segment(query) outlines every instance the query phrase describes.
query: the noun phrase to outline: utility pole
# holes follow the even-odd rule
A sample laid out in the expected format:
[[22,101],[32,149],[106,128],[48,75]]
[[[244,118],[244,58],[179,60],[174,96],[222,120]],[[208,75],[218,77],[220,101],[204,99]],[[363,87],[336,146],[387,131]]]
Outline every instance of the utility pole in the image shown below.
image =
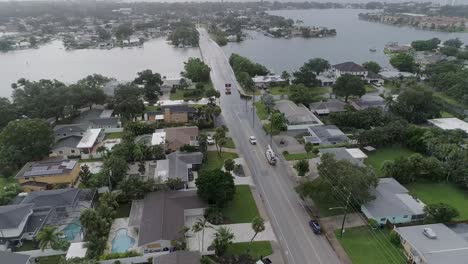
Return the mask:
[[270,113],[270,146],[272,146],[272,136],[273,136],[272,134],[273,130],[272,113]]
[[111,178],[112,174],[112,170],[109,170],[108,183],[109,181],[109,192],[112,192]]
[[252,96],[252,124],[253,128],[255,127],[254,123],[255,109],[255,91],[253,91]]
[[347,210],[349,205],[351,194],[351,192],[350,191],[347,197],[346,202],[346,203],[344,207],[335,207],[329,208],[329,210],[333,210],[340,209],[344,210],[344,214],[342,222],[340,234],[340,238],[342,238],[344,231],[345,231],[344,226],[346,220],[347,214]]

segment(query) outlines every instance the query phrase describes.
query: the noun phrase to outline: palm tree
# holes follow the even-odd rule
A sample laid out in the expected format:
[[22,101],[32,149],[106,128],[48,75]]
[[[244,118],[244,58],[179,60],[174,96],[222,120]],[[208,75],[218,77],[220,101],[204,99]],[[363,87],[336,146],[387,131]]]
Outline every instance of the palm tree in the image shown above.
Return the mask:
[[234,234],[228,228],[224,227],[220,227],[219,229],[218,227],[216,234],[215,233],[215,238],[212,245],[215,249],[215,253],[217,256],[221,256],[225,254],[228,248],[233,242],[234,238]]
[[52,226],[46,226],[39,231],[37,235],[37,240],[39,241],[39,245],[41,250],[44,251],[45,248],[49,246],[52,247],[52,245],[56,243],[59,239],[60,232],[57,232],[57,228]]
[[255,233],[250,242],[251,243],[252,243],[254,239],[257,235],[259,233],[264,231],[265,229],[264,219],[260,217],[255,217],[252,221],[251,226],[252,224],[252,229],[253,229]]
[[208,221],[204,218],[198,218],[196,222],[192,227],[192,231],[195,233],[202,232],[201,248],[200,252],[204,250],[204,236],[205,228],[212,228],[212,226],[210,226]]

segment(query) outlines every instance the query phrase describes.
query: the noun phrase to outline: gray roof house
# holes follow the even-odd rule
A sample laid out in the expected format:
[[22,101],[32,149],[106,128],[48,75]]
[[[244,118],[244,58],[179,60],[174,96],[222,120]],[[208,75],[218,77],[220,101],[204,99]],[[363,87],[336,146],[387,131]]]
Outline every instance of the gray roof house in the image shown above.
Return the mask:
[[308,108],[303,105],[297,105],[293,102],[288,100],[280,100],[275,103],[275,109],[276,109],[285,115],[288,123],[288,130],[306,130],[308,126],[319,125],[323,124]]
[[121,123],[120,122],[120,118],[118,117],[101,117],[97,118],[94,118],[89,120],[90,127],[93,128],[119,128]]
[[10,264],[27,264],[31,263],[30,260],[31,257],[29,255],[16,253],[5,251],[0,251],[0,257],[1,263]]
[[323,145],[331,145],[335,144],[348,142],[349,138],[337,127],[333,125],[321,125],[319,126],[311,126],[307,128],[310,135],[304,137],[305,142],[310,142],[314,144]]
[[398,227],[394,230],[401,236],[401,242],[407,256],[409,263],[434,264],[458,264],[467,263],[468,259],[468,241],[463,237],[452,230],[444,224],[431,224],[429,225],[423,225],[403,227]]
[[327,115],[331,113],[338,112],[342,112],[346,111],[345,107],[346,103],[338,99],[328,99],[330,100],[319,102],[315,102],[310,104],[309,107],[312,112],[318,115]]
[[133,226],[138,229],[139,236],[137,243],[139,247],[142,247],[145,253],[164,251],[171,249],[171,240],[180,238],[180,230],[184,227],[185,223],[186,217],[191,216],[199,216],[203,215],[204,210],[208,205],[197,196],[196,191],[169,191],[167,192],[161,191],[147,194],[145,198],[141,201],[133,201],[129,219],[129,223],[139,223]]
[[167,254],[156,257],[153,257],[153,264],[198,264],[200,263],[201,255],[199,252],[195,251],[176,251]]
[[384,109],[386,105],[384,98],[381,97],[377,95],[365,95],[360,98],[351,102],[351,104],[355,109],[360,110],[361,110],[374,107],[378,107]]
[[364,163],[364,159],[367,158],[367,155],[357,148],[348,149],[343,147],[339,148],[325,148],[319,149],[319,154],[322,155],[328,153],[333,154],[336,160],[346,160],[355,165],[361,166],[365,166]]
[[393,178],[381,178],[376,188],[370,191],[375,198],[376,199],[361,206],[361,210],[368,219],[374,219],[380,224],[384,224],[388,221],[394,224],[408,223],[414,221],[420,220],[424,218],[424,213],[423,211],[425,204],[410,195],[408,190]]
[[203,154],[200,152],[183,152],[177,151],[167,155],[166,160],[158,160],[154,175],[155,179],[159,178],[164,181],[169,178],[175,179],[176,178],[180,178],[184,182],[194,181],[193,175],[193,171],[198,170],[200,164],[202,164],[203,158]]
[[80,151],[77,147],[78,143],[80,142],[82,137],[80,136],[72,135],[67,137],[59,139],[52,148],[50,153],[49,156],[75,156],[80,155]]
[[89,124],[83,123],[79,123],[81,124],[77,124],[59,125],[55,126],[53,130],[56,140],[56,141],[70,136],[78,136],[82,137],[83,135],[89,127]]
[[[32,192],[16,200],[17,204],[14,205],[0,206],[0,238],[3,238],[5,247],[8,247],[10,242],[26,240],[32,240],[43,226],[48,225],[56,226],[60,231],[71,223],[78,220],[82,210],[92,207],[95,197],[95,191],[88,189],[76,189],[70,188],[68,189],[62,189]],[[79,234],[66,232],[65,235],[68,240],[73,241]]]

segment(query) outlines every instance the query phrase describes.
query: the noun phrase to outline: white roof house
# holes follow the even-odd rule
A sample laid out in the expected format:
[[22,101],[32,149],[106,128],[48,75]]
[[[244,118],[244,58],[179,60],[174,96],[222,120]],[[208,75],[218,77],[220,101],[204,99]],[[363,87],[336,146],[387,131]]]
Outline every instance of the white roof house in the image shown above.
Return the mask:
[[156,132],[152,134],[151,145],[163,145],[166,141],[166,132],[162,130],[157,130]]
[[71,243],[69,247],[66,255],[66,259],[79,258],[84,258],[86,255],[87,249],[85,246],[85,242],[77,242],[75,243]]
[[451,130],[460,129],[468,133],[468,123],[464,121],[457,118],[438,118],[436,119],[432,119],[428,120],[429,123],[444,130]]
[[80,142],[78,143],[77,148],[84,149],[88,149],[93,147],[97,140],[100,134],[102,129],[98,128],[94,129],[88,129],[83,136]]
[[349,148],[345,150],[354,158],[357,159],[366,159],[368,156],[362,151],[358,148]]
[[402,244],[408,258],[412,260],[412,263],[438,264],[442,263],[447,264],[456,264],[467,263],[468,255],[468,242],[462,235],[457,233],[450,228],[443,224],[432,224],[428,225],[421,225],[395,228],[395,231],[400,235]]

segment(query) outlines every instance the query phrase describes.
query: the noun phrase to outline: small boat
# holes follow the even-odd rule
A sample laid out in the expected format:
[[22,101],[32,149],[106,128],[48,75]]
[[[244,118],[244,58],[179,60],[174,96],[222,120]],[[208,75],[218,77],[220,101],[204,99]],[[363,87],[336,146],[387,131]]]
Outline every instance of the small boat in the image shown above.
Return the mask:
[[371,52],[375,52],[378,50],[375,48],[370,48],[369,51]]

